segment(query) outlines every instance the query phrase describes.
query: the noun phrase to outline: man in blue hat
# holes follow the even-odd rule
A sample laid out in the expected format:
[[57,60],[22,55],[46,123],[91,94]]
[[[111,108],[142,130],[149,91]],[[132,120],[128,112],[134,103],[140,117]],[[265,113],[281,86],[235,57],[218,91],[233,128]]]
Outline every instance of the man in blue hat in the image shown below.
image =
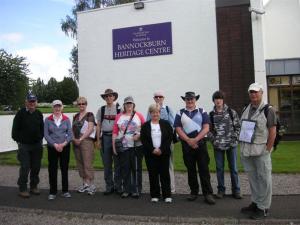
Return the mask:
[[[25,108],[20,109],[17,113],[13,121],[12,134],[12,138],[17,142],[18,146],[18,152],[17,157],[20,162],[20,166],[18,183],[19,187],[19,196],[25,198],[30,197],[30,194],[39,195],[40,193],[38,188],[39,178],[39,173],[41,165],[42,153],[42,141],[44,134],[44,129],[43,116],[41,112],[36,109],[37,103],[37,98],[33,93],[29,93],[26,98],[25,104]],[[28,177],[30,172],[30,193],[29,192],[27,187]]]
[[197,199],[199,191],[199,185],[197,177],[197,169],[198,167],[199,178],[200,176],[201,187],[204,197],[205,202],[211,205],[216,203],[213,197],[213,192],[210,180],[210,176],[209,169],[208,165],[210,160],[207,149],[207,145],[205,139],[206,134],[209,132],[209,118],[207,113],[201,108],[197,108],[196,103],[200,96],[195,94],[194,92],[186,92],[185,95],[180,97],[185,101],[185,108],[181,109],[176,115],[174,125],[176,131],[179,136],[181,141],[184,163],[187,168],[188,174],[188,183],[191,191],[191,195],[188,198],[189,201],[193,201]]

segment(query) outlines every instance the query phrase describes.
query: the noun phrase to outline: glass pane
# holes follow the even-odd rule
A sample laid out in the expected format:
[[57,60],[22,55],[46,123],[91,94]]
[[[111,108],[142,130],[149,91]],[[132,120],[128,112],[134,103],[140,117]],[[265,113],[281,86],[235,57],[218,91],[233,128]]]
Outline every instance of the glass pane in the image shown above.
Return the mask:
[[294,110],[300,110],[300,87],[294,87],[293,90],[293,102]]
[[290,112],[286,113],[279,113],[279,117],[281,125],[284,126],[285,130],[285,133],[291,133],[293,130],[293,124],[292,117]]
[[268,82],[269,86],[287,85],[290,85],[290,77],[288,76],[276,76],[272,77],[268,77]]
[[280,88],[279,89],[280,93],[279,100],[280,111],[290,111],[292,109],[291,92],[290,87],[282,87]]
[[293,84],[296,85],[300,85],[300,76],[293,76],[292,81]]

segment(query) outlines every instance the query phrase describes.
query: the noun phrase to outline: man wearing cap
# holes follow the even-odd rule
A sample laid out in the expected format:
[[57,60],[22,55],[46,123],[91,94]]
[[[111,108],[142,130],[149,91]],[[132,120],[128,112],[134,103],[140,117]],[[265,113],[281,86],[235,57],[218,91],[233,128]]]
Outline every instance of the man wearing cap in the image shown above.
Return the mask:
[[39,173],[41,165],[42,153],[42,141],[44,134],[44,129],[43,116],[41,112],[36,109],[37,103],[37,98],[33,93],[29,93],[26,98],[25,105],[26,107],[19,110],[13,120],[12,135],[13,140],[18,143],[18,152],[17,157],[20,162],[19,176],[18,180],[19,190],[19,196],[27,199],[30,195],[27,188],[28,176],[30,172],[30,193],[32,194],[39,195],[40,193],[38,188],[39,178]]
[[210,119],[211,124],[210,129],[208,136],[212,143],[213,144],[217,175],[218,187],[218,192],[215,197],[221,199],[225,194],[226,187],[224,181],[224,168],[225,154],[227,159],[228,165],[230,171],[231,183],[232,196],[237,199],[241,199],[240,188],[240,184],[238,175],[237,160],[237,152],[238,138],[240,127],[239,117],[236,111],[229,107],[224,101],[224,95],[222,91],[217,91],[213,94],[212,98],[214,105],[213,110],[209,113]]
[[[169,106],[165,105],[164,102],[165,97],[163,91],[160,90],[155,92],[153,98],[157,105],[158,104],[160,107],[160,118],[165,120],[169,122],[169,123],[173,128],[174,124],[174,114],[172,110]],[[170,178],[171,190],[172,193],[175,193],[175,178],[174,173],[173,158],[174,144],[171,144],[171,151],[169,167]],[[148,111],[147,117],[147,121],[150,121],[151,119],[150,114]]]
[[188,183],[191,191],[191,195],[188,198],[189,201],[193,201],[197,199],[199,191],[199,185],[197,177],[197,171],[196,167],[198,167],[198,172],[200,177],[201,187],[206,203],[211,204],[215,204],[215,201],[212,195],[213,193],[211,184],[210,179],[209,167],[208,167],[210,159],[208,154],[207,147],[205,139],[205,135],[209,132],[209,118],[206,112],[201,108],[196,108],[196,101],[199,99],[200,95],[197,95],[193,92],[186,92],[185,95],[180,97],[185,101],[186,107],[180,110],[176,115],[174,125],[176,131],[180,138],[182,146],[183,155],[183,159],[188,171]]
[[[98,111],[96,116],[97,122],[97,143],[99,148],[101,144],[100,152],[104,167],[104,177],[106,185],[106,189],[103,195],[109,195],[115,191],[119,193],[122,192],[120,172],[120,165],[118,156],[113,154],[112,143],[112,134],[113,126],[116,116],[120,111],[119,104],[114,103],[118,97],[118,93],[113,91],[112,89],[106,89],[103,95],[102,93],[101,96],[106,102],[106,105],[101,106]],[[112,169],[114,163],[114,177]]]
[[265,218],[271,205],[272,191],[272,176],[271,171],[272,167],[271,162],[271,153],[276,135],[276,115],[274,109],[270,107],[266,117],[264,111],[266,104],[262,101],[263,91],[263,87],[258,83],[254,83],[249,86],[248,90],[250,101],[250,103],[244,110],[241,117],[241,130],[239,138],[240,142],[241,160],[245,171],[247,172],[251,190],[251,204],[248,206],[241,209],[241,213],[250,214],[250,219],[261,219]]

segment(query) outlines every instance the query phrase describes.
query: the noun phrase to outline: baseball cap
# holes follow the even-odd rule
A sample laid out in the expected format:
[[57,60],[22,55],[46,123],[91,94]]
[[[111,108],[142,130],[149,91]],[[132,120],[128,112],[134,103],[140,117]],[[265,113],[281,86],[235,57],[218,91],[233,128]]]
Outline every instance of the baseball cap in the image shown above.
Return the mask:
[[37,99],[36,95],[35,95],[31,93],[29,93],[26,97],[27,101],[37,101]]
[[54,106],[58,105],[63,106],[62,101],[60,100],[55,100],[52,102],[52,106]]
[[253,83],[249,86],[248,91],[248,92],[252,91],[256,91],[257,92],[261,90],[263,91],[263,86],[260,84],[256,82],[254,83]]

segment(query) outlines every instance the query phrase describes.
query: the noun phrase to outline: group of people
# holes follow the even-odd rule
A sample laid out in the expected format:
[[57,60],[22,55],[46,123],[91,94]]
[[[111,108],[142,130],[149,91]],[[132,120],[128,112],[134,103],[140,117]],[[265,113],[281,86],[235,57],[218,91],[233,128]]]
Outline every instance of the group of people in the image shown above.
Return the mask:
[[[37,97],[30,93],[26,99],[26,106],[17,113],[14,119],[12,131],[12,137],[18,144],[18,158],[20,162],[20,169],[18,183],[20,196],[26,198],[33,194],[39,195],[38,185],[42,154],[42,138],[46,138],[48,151],[48,165],[50,189],[48,199],[55,200],[57,193],[57,170],[59,161],[62,177],[62,197],[70,198],[71,194],[68,189],[68,169],[70,154],[70,143],[73,143],[77,166],[82,182],[76,191],[80,193],[95,194],[93,162],[95,146],[99,148],[104,167],[105,195],[117,193],[123,198],[131,197],[139,198],[142,192],[142,161],[144,156],[149,176],[151,202],[158,202],[161,198],[167,203],[171,203],[175,187],[173,160],[174,143],[179,140],[182,146],[183,158],[187,171],[190,194],[186,200],[193,201],[197,199],[200,189],[197,177],[199,173],[201,188],[205,202],[209,204],[216,204],[215,199],[223,198],[226,192],[224,180],[224,161],[226,156],[230,172],[232,196],[237,199],[242,199],[237,166],[237,147],[240,142],[241,161],[248,175],[251,191],[251,204],[241,209],[242,213],[250,214],[251,219],[261,219],[266,217],[271,204],[272,191],[271,160],[270,154],[276,134],[276,114],[272,107],[268,110],[268,114],[262,113],[265,105],[262,99],[263,87],[257,83],[252,83],[248,89],[250,103],[243,111],[240,119],[237,112],[224,103],[225,97],[223,91],[217,91],[211,96],[215,106],[210,113],[195,104],[200,96],[192,92],[187,92],[181,97],[186,106],[174,114],[171,108],[164,103],[165,96],[163,91],[156,91],[153,96],[155,103],[150,105],[146,119],[141,113],[135,110],[135,103],[133,97],[129,96],[125,98],[122,107],[117,103],[118,93],[109,88],[100,96],[105,100],[106,104],[100,107],[95,117],[93,113],[87,111],[87,99],[81,96],[76,100],[80,111],[74,116],[72,124],[67,116],[63,114],[63,104],[59,99],[52,102],[53,113],[44,120],[41,112],[36,109],[37,103]],[[206,140],[211,140],[214,150],[218,183],[216,196],[214,196],[210,179],[209,164],[210,160]],[[27,183],[30,172],[30,188],[28,192]]]

